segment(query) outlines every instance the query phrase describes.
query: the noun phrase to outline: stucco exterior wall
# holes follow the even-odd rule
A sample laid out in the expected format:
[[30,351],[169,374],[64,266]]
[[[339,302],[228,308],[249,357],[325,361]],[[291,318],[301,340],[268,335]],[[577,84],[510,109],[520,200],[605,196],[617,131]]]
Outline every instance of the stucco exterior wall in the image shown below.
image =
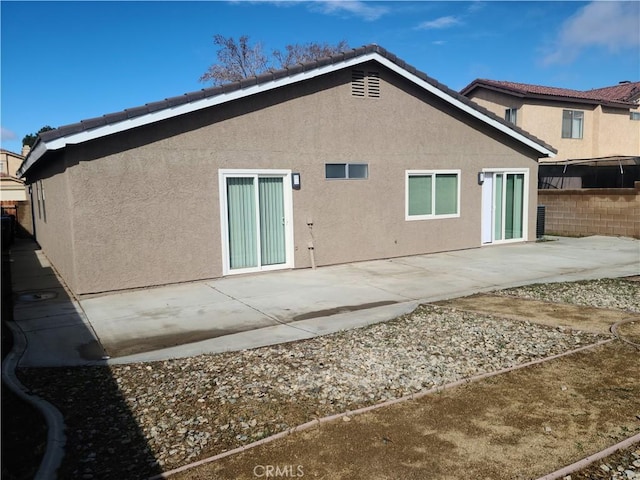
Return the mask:
[[[298,83],[263,96],[252,97],[67,149],[66,162],[73,214],[74,248],[77,276],[74,292],[81,294],[218,277],[222,275],[221,230],[218,183],[219,169],[288,169],[301,174],[302,190],[293,191],[295,268],[311,267],[308,243],[313,240],[316,265],[323,265],[477,247],[481,245],[481,190],[476,174],[483,168],[530,168],[528,227],[528,240],[535,240],[535,222],[537,165],[532,151],[503,135],[499,138],[480,122],[468,125],[468,119],[411,84],[376,66],[381,75],[381,98],[356,98],[351,96],[351,71],[341,71],[313,81]],[[405,222],[405,173],[409,169],[461,169],[460,218]],[[325,180],[324,163],[369,163],[368,180]]]
[[22,163],[24,159],[24,157],[15,153],[5,150],[0,150],[0,173],[7,174],[11,176],[15,176],[18,169]]
[[[49,259],[71,290],[75,293],[82,290],[77,281],[75,264],[76,246],[74,239],[74,211],[72,207],[73,194],[69,188],[64,162],[52,162],[40,168],[37,174],[38,180],[31,184],[32,190],[30,200],[33,206],[35,237]],[[99,270],[92,269],[93,275],[99,276]]]
[[[540,100],[523,99],[493,91],[482,89],[475,89],[469,97],[475,102],[503,118],[505,113],[505,108],[518,108],[517,125],[541,139],[558,150],[557,156],[549,161],[559,161],[569,159],[584,159],[611,156],[633,156],[640,155],[640,121],[631,120],[629,109],[614,108],[597,105],[564,102],[547,102]],[[583,139],[562,138],[562,113],[564,109],[584,111]]]
[[597,125],[598,129],[598,143],[593,146],[597,157],[624,155],[640,155],[640,121],[636,120],[631,120],[629,111],[607,107],[598,107],[595,112],[599,117]]

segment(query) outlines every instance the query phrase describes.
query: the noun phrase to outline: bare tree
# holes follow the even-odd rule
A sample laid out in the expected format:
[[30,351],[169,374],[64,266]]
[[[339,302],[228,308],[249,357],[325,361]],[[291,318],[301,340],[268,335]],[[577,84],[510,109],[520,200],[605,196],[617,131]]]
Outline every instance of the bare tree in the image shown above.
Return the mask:
[[279,68],[283,68],[300,63],[304,63],[333,55],[344,51],[349,48],[346,40],[342,40],[334,46],[326,43],[322,43],[292,44],[286,45],[284,53],[279,50],[273,51],[273,57],[279,62]]
[[208,69],[200,78],[200,82],[211,82],[213,86],[236,81],[263,73],[269,70],[272,62],[277,64],[278,68],[284,68],[299,63],[311,61],[347,50],[349,46],[344,39],[335,45],[324,43],[291,44],[286,46],[284,52],[275,49],[272,53],[272,58],[268,58],[263,52],[262,44],[258,42],[254,44],[249,44],[249,36],[243,35],[237,41],[232,37],[227,38],[218,34],[214,36],[214,44],[219,47],[217,54],[218,62],[211,65]]
[[227,38],[218,34],[214,36],[214,44],[219,47],[217,54],[218,62],[210,66],[206,72],[200,77],[200,81],[205,82],[211,82],[215,85],[236,81],[262,73],[268,69],[268,59],[263,53],[261,44],[257,43],[253,45],[249,44],[249,37],[246,35],[241,36],[237,42],[231,37]]

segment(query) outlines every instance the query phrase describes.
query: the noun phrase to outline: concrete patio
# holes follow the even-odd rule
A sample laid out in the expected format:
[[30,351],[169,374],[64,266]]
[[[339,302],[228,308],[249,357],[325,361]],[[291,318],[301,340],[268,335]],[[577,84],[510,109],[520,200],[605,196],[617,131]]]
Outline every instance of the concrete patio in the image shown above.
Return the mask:
[[364,262],[309,269],[240,276],[96,296],[77,300],[71,297],[35,242],[20,239],[12,248],[12,266],[16,324],[25,332],[28,347],[20,362],[21,366],[77,365],[150,361],[243,349],[303,339],[391,319],[414,309],[418,304],[527,284],[640,275],[640,241],[628,238],[595,236],[582,238],[555,238],[543,242],[494,246],[468,250]]

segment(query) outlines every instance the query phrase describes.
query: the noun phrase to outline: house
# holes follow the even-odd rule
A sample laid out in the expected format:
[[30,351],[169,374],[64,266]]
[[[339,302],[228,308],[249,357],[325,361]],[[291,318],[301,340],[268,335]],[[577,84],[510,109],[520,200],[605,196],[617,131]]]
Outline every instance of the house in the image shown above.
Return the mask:
[[222,277],[228,275],[317,266],[478,247],[495,243],[535,240],[537,158],[553,156],[556,150],[523,130],[508,123],[431,78],[375,44],[327,58],[65,126],[41,134],[19,172],[32,187],[38,243],[75,295],[79,295]]
[[461,90],[461,94],[556,147],[559,152],[554,159],[540,159],[540,188],[623,188],[633,188],[634,182],[640,180],[640,82],[623,81],[617,85],[585,91],[501,81],[477,79]]
[[17,224],[18,229],[22,229],[32,235],[32,221],[31,210],[24,181],[17,176],[17,172],[22,164],[30,147],[24,147],[21,155],[4,149],[0,149],[0,204],[2,208],[2,212],[13,216]]
[[24,183],[20,178],[16,177],[16,173],[24,160],[25,157],[16,153],[4,149],[0,149],[0,200],[3,202],[11,202],[26,201],[27,197]]

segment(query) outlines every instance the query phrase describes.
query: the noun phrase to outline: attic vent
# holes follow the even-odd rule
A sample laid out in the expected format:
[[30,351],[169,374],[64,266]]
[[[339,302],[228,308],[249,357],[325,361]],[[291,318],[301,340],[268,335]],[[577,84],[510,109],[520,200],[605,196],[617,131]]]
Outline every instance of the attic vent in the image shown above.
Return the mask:
[[379,72],[375,72],[371,71],[367,72],[360,70],[352,70],[352,96],[357,97],[361,97],[380,98],[380,77]]
[[369,97],[376,98],[380,98],[380,77],[378,72],[368,72],[367,79],[367,92]]
[[365,76],[364,71],[356,70],[352,70],[352,96],[361,97],[365,97]]

